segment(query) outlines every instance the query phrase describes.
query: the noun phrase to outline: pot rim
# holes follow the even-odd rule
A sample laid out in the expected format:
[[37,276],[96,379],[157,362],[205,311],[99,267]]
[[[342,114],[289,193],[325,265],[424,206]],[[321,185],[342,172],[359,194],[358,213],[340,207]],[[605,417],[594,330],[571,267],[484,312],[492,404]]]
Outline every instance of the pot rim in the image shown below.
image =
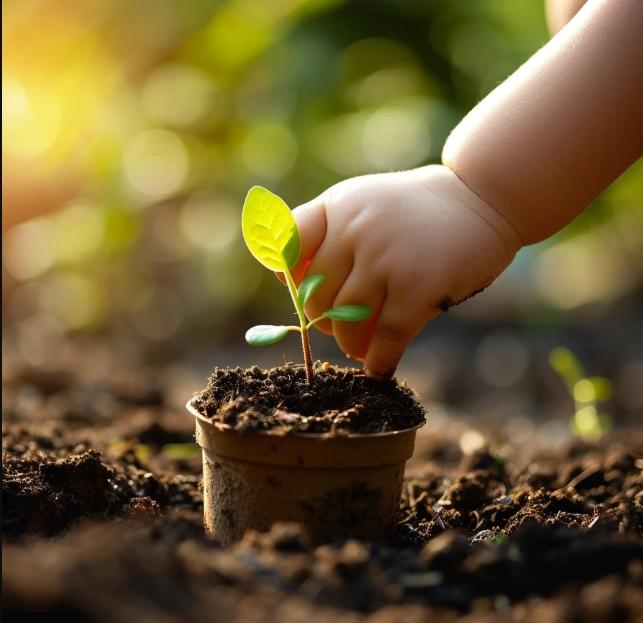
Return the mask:
[[[307,439],[337,439],[342,438],[357,439],[374,438],[400,435],[421,429],[426,423],[426,419],[421,423],[412,427],[398,430],[375,433],[349,433],[340,435],[327,433],[308,433],[296,432],[276,433],[269,430],[248,432],[244,432],[243,435],[249,435],[281,438],[286,437],[295,437]],[[225,431],[234,433],[241,434],[238,430],[231,426],[218,422],[214,422],[202,414],[192,405],[193,397],[185,405],[188,412],[204,424],[211,426],[221,431]]]

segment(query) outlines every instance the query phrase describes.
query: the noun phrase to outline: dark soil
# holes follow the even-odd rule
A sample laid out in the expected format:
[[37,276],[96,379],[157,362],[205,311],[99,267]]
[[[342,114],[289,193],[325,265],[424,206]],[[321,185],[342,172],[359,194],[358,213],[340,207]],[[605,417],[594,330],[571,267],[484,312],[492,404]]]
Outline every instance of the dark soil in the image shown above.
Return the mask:
[[245,369],[215,369],[209,379],[207,387],[195,396],[193,404],[199,412],[221,423],[243,432],[275,431],[295,433],[360,434],[387,432],[411,428],[424,423],[425,412],[410,389],[394,380],[378,381],[368,378],[358,370],[338,368],[324,364],[316,366],[313,383],[307,383],[304,367],[286,366],[265,370],[256,367]]
[[643,432],[640,427],[617,433],[595,444],[575,442],[562,449],[536,452],[504,443],[499,435],[475,454],[463,455],[458,441],[462,429],[421,430],[407,474],[395,537],[386,545],[345,539],[314,547],[303,529],[295,524],[276,525],[268,534],[248,533],[240,543],[228,549],[205,537],[201,526],[200,459],[190,442],[193,424],[189,416],[169,406],[164,391],[148,392],[149,380],[129,380],[127,391],[112,384],[85,386],[72,376],[61,381],[23,371],[5,378],[3,426],[3,617],[10,622],[184,623],[227,622],[349,623],[442,622],[493,623],[497,621],[627,623],[643,620]]

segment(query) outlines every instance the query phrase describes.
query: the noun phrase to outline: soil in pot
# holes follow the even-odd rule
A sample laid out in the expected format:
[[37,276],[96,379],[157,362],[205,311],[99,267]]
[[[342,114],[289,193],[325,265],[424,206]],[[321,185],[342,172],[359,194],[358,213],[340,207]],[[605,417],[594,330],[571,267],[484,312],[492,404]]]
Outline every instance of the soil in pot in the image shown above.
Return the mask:
[[267,530],[277,521],[298,521],[305,525],[314,540],[320,542],[339,537],[353,536],[374,539],[384,539],[390,536],[397,517],[405,462],[412,455],[416,429],[424,423],[424,412],[410,389],[393,381],[377,382],[356,371],[319,365],[314,382],[309,385],[302,368],[288,366],[267,370],[256,369],[215,369],[206,388],[187,405],[196,419],[197,441],[203,450],[205,528],[221,542],[226,544],[239,540],[247,529]]
[[313,384],[307,382],[303,367],[289,365],[266,370],[257,367],[229,369],[216,368],[210,377],[206,388],[194,397],[192,404],[200,413],[216,422],[241,432],[304,433],[340,435],[345,434],[371,434],[403,430],[420,426],[425,421],[425,412],[410,389],[394,380],[378,381],[368,378],[360,371],[321,364],[316,366]]

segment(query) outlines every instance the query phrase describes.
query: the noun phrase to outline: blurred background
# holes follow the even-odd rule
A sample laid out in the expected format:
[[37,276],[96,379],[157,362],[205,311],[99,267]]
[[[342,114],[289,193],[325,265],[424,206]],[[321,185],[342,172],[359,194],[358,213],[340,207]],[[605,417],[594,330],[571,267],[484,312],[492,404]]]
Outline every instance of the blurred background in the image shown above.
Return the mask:
[[[469,109],[548,40],[542,0],[231,0],[226,2],[151,0],[15,0],[3,2],[3,374],[7,379],[27,369],[44,375],[66,369],[93,391],[118,377],[137,376],[164,388],[177,407],[203,385],[213,365],[271,365],[300,360],[297,338],[258,351],[244,344],[243,333],[252,323],[285,323],[291,311],[288,296],[276,279],[251,258],[240,236],[240,210],[248,187],[263,184],[294,206],[348,176],[436,163],[447,135]],[[496,422],[513,438],[535,435],[552,442],[573,432],[591,437],[643,417],[643,163],[639,161],[601,196],[578,220],[547,242],[526,248],[492,288],[435,320],[414,343],[398,369],[428,404],[434,427],[450,419]],[[346,363],[332,339],[316,334],[313,344],[315,358]]]

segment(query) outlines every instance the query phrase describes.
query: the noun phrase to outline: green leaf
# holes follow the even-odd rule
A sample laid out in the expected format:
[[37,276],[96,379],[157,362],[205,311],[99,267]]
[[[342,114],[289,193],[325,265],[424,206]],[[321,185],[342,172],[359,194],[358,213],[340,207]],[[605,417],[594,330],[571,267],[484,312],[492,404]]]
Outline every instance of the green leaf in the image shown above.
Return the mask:
[[281,325],[257,325],[248,330],[245,335],[246,342],[251,345],[258,346],[273,344],[283,339],[288,334],[288,327]]
[[597,401],[602,402],[609,400],[612,396],[614,392],[614,387],[612,382],[609,378],[597,377],[588,377],[587,381],[591,382],[594,388],[595,398]]
[[368,318],[372,312],[369,307],[362,305],[340,305],[324,312],[323,316],[334,320],[345,321],[359,321]]
[[263,265],[273,271],[282,271],[295,265],[299,257],[300,249],[300,239],[296,223],[288,206],[280,197],[260,186],[254,186],[249,191],[244,202],[242,214],[242,231],[245,242],[253,256]]
[[171,443],[169,444],[164,444],[161,449],[161,453],[168,459],[173,460],[185,460],[195,458],[200,458],[202,451],[200,447],[194,443]]
[[549,354],[549,361],[550,365],[559,375],[565,382],[571,392],[576,383],[585,377],[581,363],[571,350],[562,346],[557,346],[552,349]]
[[325,275],[314,274],[313,275],[307,276],[301,283],[298,290],[299,294],[299,299],[302,306],[306,304],[310,297],[325,280]]

